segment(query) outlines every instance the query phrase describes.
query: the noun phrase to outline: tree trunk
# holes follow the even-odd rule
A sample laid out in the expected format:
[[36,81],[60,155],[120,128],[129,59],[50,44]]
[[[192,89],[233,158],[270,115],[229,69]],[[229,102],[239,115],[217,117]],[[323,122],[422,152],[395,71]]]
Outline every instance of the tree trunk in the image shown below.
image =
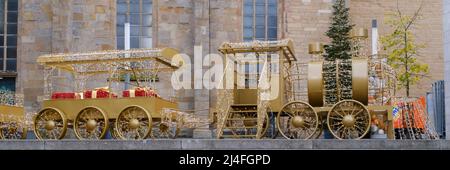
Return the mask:
[[408,39],[407,38],[407,31],[408,31],[406,28],[404,35],[404,42],[405,58],[405,68],[406,84],[406,94],[409,99],[410,93],[410,78],[409,69],[408,60],[409,58],[407,48]]

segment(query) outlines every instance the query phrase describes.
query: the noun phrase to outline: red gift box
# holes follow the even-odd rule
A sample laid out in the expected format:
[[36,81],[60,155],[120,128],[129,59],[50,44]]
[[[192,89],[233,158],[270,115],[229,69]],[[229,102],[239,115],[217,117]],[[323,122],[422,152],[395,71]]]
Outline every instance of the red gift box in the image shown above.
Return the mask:
[[54,99],[75,99],[75,95],[76,97],[75,93],[69,92],[56,92],[52,94],[51,98]]
[[134,90],[129,90],[123,91],[123,92],[122,96],[125,97],[160,97],[155,91],[151,89],[137,88]]
[[[98,89],[100,90],[95,90],[93,91],[89,90],[84,92],[83,95],[84,98],[109,98],[110,94],[110,92],[106,90],[102,89]],[[112,97],[116,98],[117,96],[114,94],[112,94]]]

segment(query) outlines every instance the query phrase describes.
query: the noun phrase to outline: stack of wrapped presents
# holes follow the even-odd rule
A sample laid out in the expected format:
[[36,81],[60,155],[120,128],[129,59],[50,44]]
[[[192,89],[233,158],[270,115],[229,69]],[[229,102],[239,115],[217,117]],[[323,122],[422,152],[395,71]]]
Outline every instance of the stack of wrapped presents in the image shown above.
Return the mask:
[[150,88],[145,88],[139,87],[137,88],[124,91],[123,92],[122,96],[125,97],[132,97],[130,98],[137,97],[156,97],[160,98],[160,97],[154,90]]

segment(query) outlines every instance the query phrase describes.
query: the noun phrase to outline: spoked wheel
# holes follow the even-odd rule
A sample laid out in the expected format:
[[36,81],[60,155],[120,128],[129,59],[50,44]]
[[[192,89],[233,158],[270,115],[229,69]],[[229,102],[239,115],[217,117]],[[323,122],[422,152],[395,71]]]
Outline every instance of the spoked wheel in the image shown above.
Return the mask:
[[27,135],[27,128],[26,128],[20,123],[14,121],[10,122],[0,123],[0,139],[26,139]]
[[[236,138],[244,138],[253,137],[256,135],[257,131],[257,114],[255,113],[249,113],[251,112],[247,113],[233,114],[230,118],[232,119],[227,122],[229,127],[231,127],[231,132],[235,139]],[[269,122],[270,120],[267,114],[265,114],[264,123],[262,128],[262,133],[264,136],[267,132],[269,126]]]
[[282,108],[277,117],[277,126],[282,136],[288,139],[309,139],[315,135],[317,131],[319,124],[319,118],[317,114],[312,107],[312,106],[307,103],[300,101],[296,101],[287,104]]
[[179,133],[179,131],[178,124],[174,122],[170,121],[153,120],[152,130],[151,137],[154,138],[168,138],[173,139],[177,137]]
[[75,120],[74,126],[74,130],[76,135],[78,139],[103,139],[108,129],[108,123],[109,125],[108,119],[106,115],[101,109],[94,107],[88,107],[80,111]]
[[147,138],[150,133],[151,133],[152,125],[152,119],[150,114],[143,108],[139,106],[130,106],[122,111],[119,115],[116,121],[116,131],[117,135],[120,139],[131,140],[136,139],[138,140]]
[[370,127],[371,117],[369,112],[367,108],[361,103],[357,101],[353,100],[345,100],[335,104],[329,112],[327,117],[327,121],[328,127],[333,136],[338,139],[360,139],[364,137],[368,132]]
[[34,131],[37,138],[41,140],[50,139],[56,140],[64,138],[65,134],[67,130],[67,120],[65,116],[62,112],[57,109],[53,108],[46,108],[42,110],[37,114],[37,115],[34,122]]

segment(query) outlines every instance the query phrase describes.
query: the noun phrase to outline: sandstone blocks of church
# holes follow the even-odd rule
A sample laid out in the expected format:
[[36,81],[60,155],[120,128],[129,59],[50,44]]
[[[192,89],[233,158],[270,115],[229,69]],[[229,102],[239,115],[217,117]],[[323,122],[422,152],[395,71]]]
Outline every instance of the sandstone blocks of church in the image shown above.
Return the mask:
[[36,112],[40,107],[40,102],[44,94],[43,67],[38,65],[36,62],[37,57],[45,54],[65,52],[77,52],[99,50],[107,50],[115,48],[115,19],[110,19],[115,17],[115,3],[108,0],[61,0],[57,1],[49,0],[29,0],[25,1],[20,1],[19,10],[18,53],[18,91],[25,94],[25,106],[28,112]]

